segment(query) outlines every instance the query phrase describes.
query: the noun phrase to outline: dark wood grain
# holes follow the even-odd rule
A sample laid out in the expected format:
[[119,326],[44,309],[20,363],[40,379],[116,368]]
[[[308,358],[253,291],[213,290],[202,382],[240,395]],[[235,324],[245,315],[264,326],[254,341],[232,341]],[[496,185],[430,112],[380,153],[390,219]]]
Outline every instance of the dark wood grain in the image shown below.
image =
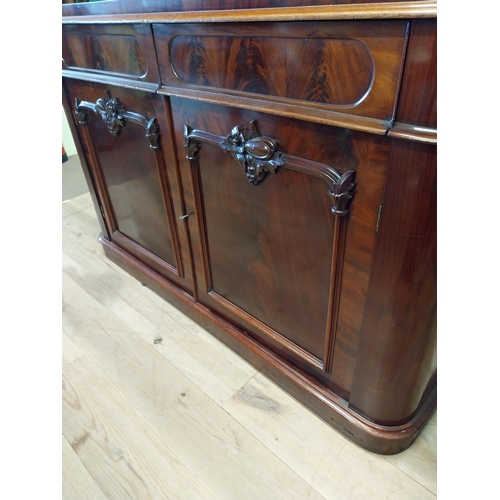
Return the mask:
[[294,101],[300,101],[301,105],[388,120],[393,118],[394,107],[402,70],[403,52],[406,45],[407,21],[374,21],[369,22],[317,23],[279,23],[200,25],[153,25],[162,82],[166,86],[179,86],[239,96],[258,95],[267,96],[268,100],[290,104]]
[[244,109],[251,109],[260,112],[323,124],[385,136],[390,128],[391,120],[385,120],[324,109],[317,103],[301,101],[291,101],[284,98],[282,103],[280,98],[261,95],[244,94],[234,95],[227,93],[223,94],[182,86],[162,86],[156,90],[162,95],[181,97],[203,102],[229,106]]
[[346,390],[350,391],[352,380],[352,373],[357,361],[357,351],[360,337],[369,281],[373,263],[373,253],[376,242],[376,231],[379,208],[383,201],[388,161],[391,149],[388,141],[368,134],[352,133],[352,145],[354,154],[361,160],[356,170],[356,200],[352,203],[347,235],[344,262],[344,267],[334,359],[334,366],[343,367],[343,375],[347,385],[342,385]]
[[93,73],[118,77],[126,77],[154,83],[159,83],[158,69],[154,52],[154,46],[150,25],[139,25],[111,26],[88,25],[82,26],[75,26],[67,25],[63,26],[62,41],[62,59],[63,69],[78,72]]
[[[129,35],[124,35],[119,38],[107,35],[68,35],[63,36],[63,65],[69,69],[88,69],[103,72],[139,77],[145,76],[148,68],[144,57],[145,53],[137,38]],[[89,48],[84,51],[79,50],[84,46]],[[124,53],[127,57],[119,58]],[[90,53],[94,55],[89,57]]]
[[[213,291],[222,297],[320,359],[324,357],[323,351],[325,338],[333,231],[333,217],[331,213],[331,202],[327,194],[328,188],[319,180],[306,180],[306,176],[283,169],[274,177],[270,178],[256,188],[248,184],[236,163],[224,152],[216,150],[210,152],[206,146],[200,159],[200,181],[203,193],[205,226]],[[298,218],[292,209],[296,206],[304,206],[303,212]],[[308,286],[309,279],[315,282],[315,288]],[[313,238],[316,244],[310,244]]]
[[[400,98],[396,120],[399,122],[437,129],[437,19],[426,19],[424,20],[413,20],[411,26],[411,35],[405,65]],[[419,82],[418,86],[414,82]]]
[[347,39],[293,39],[265,37],[217,37],[180,35],[173,39],[170,50],[173,70],[182,82],[195,85],[248,92],[337,105],[354,105],[369,91],[373,73],[373,65],[368,50],[359,42]]
[[382,424],[394,425],[403,423],[411,418],[421,402],[423,394],[436,367],[436,331],[437,263],[436,246],[437,236],[436,203],[437,197],[436,174],[436,146],[394,140],[389,166],[389,173],[367,298],[361,338],[349,405],[372,420]]

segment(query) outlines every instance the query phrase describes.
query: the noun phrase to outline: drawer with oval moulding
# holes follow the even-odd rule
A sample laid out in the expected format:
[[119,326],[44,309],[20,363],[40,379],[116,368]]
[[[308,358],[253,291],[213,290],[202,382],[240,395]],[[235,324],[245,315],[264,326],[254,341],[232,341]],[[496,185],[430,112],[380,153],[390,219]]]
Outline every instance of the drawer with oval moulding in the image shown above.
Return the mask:
[[64,76],[91,81],[115,84],[126,87],[152,91],[156,90],[160,80],[151,28],[148,24],[105,25],[107,24],[71,25],[63,25],[62,42],[62,67]]
[[408,22],[404,20],[384,20],[380,21],[286,22],[190,24],[154,24],[153,28],[162,85],[159,92],[203,101],[240,107],[385,135],[393,119],[401,79],[408,32]]

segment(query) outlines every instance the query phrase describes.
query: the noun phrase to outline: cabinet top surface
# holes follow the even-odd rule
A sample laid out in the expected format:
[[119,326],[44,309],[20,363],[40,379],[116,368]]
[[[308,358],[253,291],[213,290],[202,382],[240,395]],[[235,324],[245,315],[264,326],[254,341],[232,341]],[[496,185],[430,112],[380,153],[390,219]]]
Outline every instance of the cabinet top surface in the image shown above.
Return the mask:
[[63,22],[106,22],[118,21],[151,22],[218,22],[220,16],[236,22],[240,20],[269,20],[274,17],[278,20],[335,19],[348,18],[355,19],[366,18],[425,17],[437,17],[437,2],[433,0],[414,0],[410,1],[394,0],[222,0],[107,0],[78,3],[69,3],[76,0],[64,0],[62,7]]

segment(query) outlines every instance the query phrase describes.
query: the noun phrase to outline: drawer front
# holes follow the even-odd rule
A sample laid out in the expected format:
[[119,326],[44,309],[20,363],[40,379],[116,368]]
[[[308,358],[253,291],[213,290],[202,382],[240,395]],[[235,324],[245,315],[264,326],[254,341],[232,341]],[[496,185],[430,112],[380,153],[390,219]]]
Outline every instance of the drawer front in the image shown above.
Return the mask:
[[62,50],[62,60],[63,70],[91,73],[108,77],[128,78],[153,83],[159,83],[159,74],[155,56],[154,45],[150,25],[128,25],[114,26],[84,25],[77,26],[63,25]]
[[154,25],[153,29],[158,55],[162,83],[167,86],[196,88],[205,91],[252,97],[387,120],[392,118],[400,80],[407,33],[407,21],[393,21],[298,23],[284,23],[197,25]]

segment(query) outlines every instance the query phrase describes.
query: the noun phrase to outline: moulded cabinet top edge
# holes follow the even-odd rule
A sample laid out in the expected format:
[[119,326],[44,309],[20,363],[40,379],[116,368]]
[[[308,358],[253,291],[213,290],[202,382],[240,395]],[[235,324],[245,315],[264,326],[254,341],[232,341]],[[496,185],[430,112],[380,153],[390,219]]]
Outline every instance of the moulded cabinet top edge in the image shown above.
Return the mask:
[[[117,23],[121,24],[130,23],[197,23],[236,22],[297,21],[383,19],[390,19],[433,18],[437,17],[437,0],[426,0],[403,2],[368,3],[369,0],[365,0],[364,3],[335,5],[298,6],[292,7],[246,8],[236,6],[229,10],[200,10],[192,11],[179,9],[188,8],[187,1],[185,6],[176,5],[177,11],[167,11],[168,7],[164,6],[163,12],[130,12],[134,9],[125,5],[121,10],[115,5],[119,2],[97,2],[89,4],[71,4],[63,5],[63,24],[110,24]],[[82,6],[77,9],[74,5]]]

